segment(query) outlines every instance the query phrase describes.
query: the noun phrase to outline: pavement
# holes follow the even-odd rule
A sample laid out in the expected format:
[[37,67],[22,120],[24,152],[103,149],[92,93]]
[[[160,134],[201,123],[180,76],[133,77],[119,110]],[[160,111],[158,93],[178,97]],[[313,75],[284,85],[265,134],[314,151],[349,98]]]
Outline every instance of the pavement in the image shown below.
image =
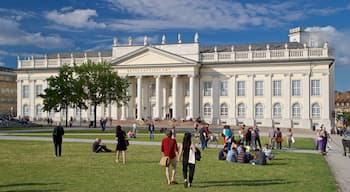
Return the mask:
[[[332,147],[324,157],[328,164],[336,180],[338,187],[338,192],[350,192],[350,168],[349,164],[350,162],[349,153],[347,157],[343,156],[343,149],[341,141],[342,137],[338,135],[331,135],[331,147]],[[9,133],[23,132],[23,130],[4,130],[0,132],[0,140],[10,140],[33,141],[41,141],[52,142],[52,139],[48,137],[24,136],[11,136]],[[70,142],[91,143],[95,140],[91,139],[65,138],[63,138],[63,142]],[[147,145],[160,146],[160,142],[142,141],[132,141],[131,139],[130,144],[137,145]],[[296,138],[300,137],[315,138],[315,134],[312,132],[298,132],[293,134]],[[297,149],[293,148],[289,150],[285,149],[283,150],[287,152],[310,153],[319,153],[315,150],[309,150]],[[34,129],[32,130],[27,130],[24,132],[31,132],[33,133],[53,130],[51,129]],[[75,128],[66,128],[72,130],[91,130],[92,128],[86,128],[79,127]],[[114,144],[117,142],[114,140],[104,140],[103,142],[107,144]],[[267,135],[267,130],[262,130],[260,135]],[[209,147],[213,148],[218,146],[213,145],[209,145]],[[93,129],[100,130],[98,127]]]

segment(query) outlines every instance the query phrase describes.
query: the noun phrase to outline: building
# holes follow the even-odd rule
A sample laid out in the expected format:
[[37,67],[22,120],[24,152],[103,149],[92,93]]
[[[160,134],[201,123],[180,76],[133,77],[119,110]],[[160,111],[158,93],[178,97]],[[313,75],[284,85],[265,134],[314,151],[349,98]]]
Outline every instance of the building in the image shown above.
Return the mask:
[[[251,44],[220,46],[200,46],[198,33],[195,34],[193,42],[187,43],[182,42],[181,34],[178,35],[178,43],[167,43],[164,34],[160,44],[150,46],[146,35],[143,45],[134,45],[130,36],[127,45],[119,45],[118,40],[114,37],[112,50],[97,52],[59,53],[38,58],[33,57],[26,59],[18,58],[18,113],[32,118],[45,118],[49,116],[57,120],[64,119],[64,112],[45,114],[41,113],[42,101],[38,96],[46,86],[46,80],[49,76],[57,74],[58,68],[65,64],[72,65],[73,63],[80,64],[89,60],[97,62],[104,60],[109,61],[120,76],[129,78],[131,84],[128,92],[131,97],[129,104],[121,107],[109,104],[98,107],[98,117],[111,117],[115,119],[165,118],[188,119],[200,117],[209,123],[237,125],[242,124],[251,125],[302,128],[310,128],[314,125],[323,124],[330,128],[334,121],[330,113],[334,110],[334,55],[327,42],[323,42],[321,47],[308,37],[313,36],[299,27],[289,30],[289,42],[279,43]],[[93,115],[93,106],[87,110],[69,109],[69,115],[76,119],[90,120]]]
[[4,67],[0,67],[0,115],[3,114],[10,114],[14,116],[16,116],[17,106],[17,91],[16,74],[13,69],[8,68]]
[[350,91],[345,92],[341,92],[335,91],[335,110],[337,113],[350,112]]

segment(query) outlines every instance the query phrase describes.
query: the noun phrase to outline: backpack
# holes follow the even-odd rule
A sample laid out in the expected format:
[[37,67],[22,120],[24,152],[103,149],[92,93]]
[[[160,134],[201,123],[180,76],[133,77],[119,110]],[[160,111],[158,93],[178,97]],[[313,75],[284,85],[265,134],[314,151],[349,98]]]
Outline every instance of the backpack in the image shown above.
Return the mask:
[[201,159],[201,154],[200,150],[196,147],[195,157],[196,161],[200,161]]

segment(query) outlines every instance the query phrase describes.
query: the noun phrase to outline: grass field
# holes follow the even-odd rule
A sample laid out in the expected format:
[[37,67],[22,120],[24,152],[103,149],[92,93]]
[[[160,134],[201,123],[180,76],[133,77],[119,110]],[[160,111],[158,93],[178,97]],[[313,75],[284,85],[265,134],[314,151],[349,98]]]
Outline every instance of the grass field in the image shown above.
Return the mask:
[[[182,165],[178,163],[177,178],[180,184],[168,186],[165,178],[164,169],[158,165],[161,155],[159,146],[148,146],[130,145],[127,152],[127,165],[114,163],[114,153],[91,153],[91,144],[85,143],[63,143],[63,155],[59,158],[53,157],[53,144],[49,142],[7,141],[0,141],[0,191],[102,191],[161,191],[184,191],[181,174]],[[337,191],[336,183],[327,164],[322,156],[318,154],[311,154],[276,152],[276,159],[265,166],[256,166],[249,164],[243,164],[229,163],[225,161],[217,161],[217,155],[218,149],[209,149],[202,152],[202,161],[197,162],[193,187],[185,191],[243,191],[247,192],[296,191]]]

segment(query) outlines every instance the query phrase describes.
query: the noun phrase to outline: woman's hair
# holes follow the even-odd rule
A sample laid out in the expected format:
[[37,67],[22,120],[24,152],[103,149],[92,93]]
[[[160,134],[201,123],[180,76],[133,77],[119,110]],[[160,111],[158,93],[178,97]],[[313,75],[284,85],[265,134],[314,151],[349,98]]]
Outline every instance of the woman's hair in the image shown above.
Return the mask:
[[184,134],[183,142],[183,146],[184,150],[188,149],[189,150],[191,146],[191,135],[192,137],[191,133],[187,132]]

